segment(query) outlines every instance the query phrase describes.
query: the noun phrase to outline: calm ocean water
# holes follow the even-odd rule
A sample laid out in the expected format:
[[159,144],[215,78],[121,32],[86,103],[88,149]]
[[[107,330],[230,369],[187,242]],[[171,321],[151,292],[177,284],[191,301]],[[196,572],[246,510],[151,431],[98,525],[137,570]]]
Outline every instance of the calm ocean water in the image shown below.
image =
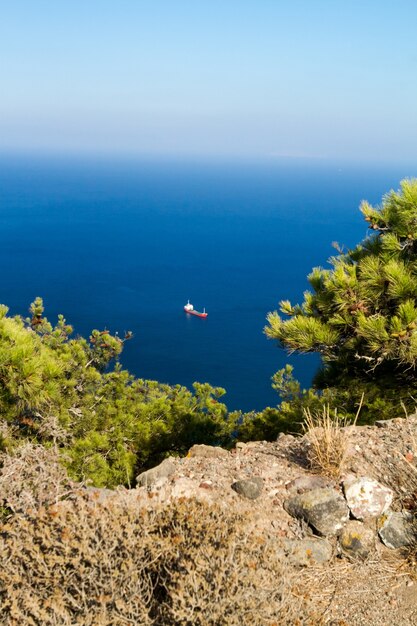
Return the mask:
[[[300,300],[307,285],[306,276],[314,265],[324,265],[333,252],[332,240],[350,247],[366,236],[366,226],[357,208],[362,198],[377,204],[383,193],[398,185],[401,178],[416,175],[417,168],[348,165],[321,161],[276,161],[250,163],[137,160],[127,161],[0,157],[0,256],[2,273],[0,301],[8,305],[13,313],[26,313],[29,304],[38,294],[44,298],[47,316],[53,321],[61,311],[77,332],[86,336],[94,327],[118,331],[132,330],[136,338],[126,345],[121,363],[137,376],[190,386],[196,379],[226,388],[225,401],[230,408],[257,409],[277,404],[277,397],[270,385],[271,375],[288,361],[294,364],[297,377],[308,386],[318,361],[314,355],[290,358],[263,334],[266,314],[282,299]],[[182,308],[188,297],[198,310],[205,306],[210,316],[205,320],[185,316]]]

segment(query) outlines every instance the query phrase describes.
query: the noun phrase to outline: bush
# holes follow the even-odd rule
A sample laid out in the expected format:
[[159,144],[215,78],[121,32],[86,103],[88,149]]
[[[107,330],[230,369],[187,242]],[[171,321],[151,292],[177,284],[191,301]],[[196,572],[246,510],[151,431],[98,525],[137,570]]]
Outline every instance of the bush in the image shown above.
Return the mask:
[[0,622],[6,626],[48,625],[97,626],[131,624],[167,626],[271,625],[308,624],[308,619],[302,608],[302,601],[290,594],[294,576],[281,559],[276,547],[269,540],[247,532],[244,516],[193,501],[181,500],[153,511],[145,510],[127,493],[101,499],[80,492],[76,497],[22,516],[12,516],[1,528],[0,551]]
[[384,197],[381,206],[374,208],[364,201],[360,208],[373,234],[352,250],[342,252],[330,259],[331,269],[314,268],[308,278],[312,290],[305,292],[303,304],[294,306],[288,301],[280,302],[280,310],[287,320],[275,312],[268,314],[268,325],[265,330],[268,337],[275,339],[290,352],[317,352],[322,356],[323,368],[314,381],[315,388],[333,390],[358,398],[358,384],[362,387],[359,396],[365,391],[363,418],[367,413],[368,395],[377,401],[387,416],[391,416],[399,402],[399,389],[405,404],[411,408],[413,404],[412,396],[417,390],[415,371],[417,358],[417,179],[402,181],[399,192],[392,191]]
[[25,513],[36,510],[40,507],[57,502],[67,495],[76,487],[70,480],[62,464],[62,459],[56,449],[46,449],[42,446],[27,442],[8,454],[3,453],[0,457],[1,466],[0,473],[0,503],[5,509],[14,513],[18,512]]
[[[93,330],[88,341],[81,337],[71,338],[72,329],[61,315],[53,327],[44,315],[43,302],[38,297],[30,307],[31,317],[25,320],[20,317],[9,317],[5,306],[0,307],[0,449],[7,452],[24,440],[65,451],[63,459],[74,479],[91,482],[97,486],[130,485],[139,471],[157,463],[168,455],[183,454],[195,443],[227,445],[231,443],[232,424],[229,420],[226,406],[219,401],[225,390],[196,382],[191,391],[179,385],[171,386],[135,378],[120,366],[117,360],[130,333],[123,340],[107,331]],[[115,367],[109,367],[112,359],[116,359]]]

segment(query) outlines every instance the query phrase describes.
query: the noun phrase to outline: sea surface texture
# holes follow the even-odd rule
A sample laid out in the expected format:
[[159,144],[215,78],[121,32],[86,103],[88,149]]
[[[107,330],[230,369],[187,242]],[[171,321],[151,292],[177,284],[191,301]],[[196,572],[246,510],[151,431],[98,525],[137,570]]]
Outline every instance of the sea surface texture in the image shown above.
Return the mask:
[[[308,387],[318,363],[316,355],[289,357],[262,333],[267,312],[276,309],[281,298],[300,302],[307,285],[306,276],[314,266],[326,266],[327,259],[335,252],[332,241],[350,247],[367,236],[366,225],[357,207],[363,198],[377,204],[390,188],[398,188],[400,179],[414,174],[411,168],[346,164],[325,161],[275,160],[254,163],[242,162],[134,160],[16,157],[0,157],[0,256],[2,271],[0,301],[8,305],[12,313],[26,314],[31,301],[38,295],[44,298],[47,316],[52,322],[62,312],[77,334],[88,335],[93,328],[106,328],[113,332],[134,331],[134,340],[126,344],[121,363],[137,376],[190,387],[195,380],[226,388],[224,399],[230,409],[252,410],[277,405],[278,397],[271,387],[271,375],[288,362],[295,364],[295,375]],[[199,311],[206,307],[208,319],[187,316],[182,309],[188,298]]]

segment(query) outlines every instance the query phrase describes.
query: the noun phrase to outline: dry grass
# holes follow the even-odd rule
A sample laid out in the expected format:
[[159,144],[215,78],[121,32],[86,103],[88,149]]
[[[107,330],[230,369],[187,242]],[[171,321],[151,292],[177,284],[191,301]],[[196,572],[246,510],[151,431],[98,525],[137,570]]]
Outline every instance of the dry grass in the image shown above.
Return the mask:
[[318,622],[309,618],[308,601],[291,593],[296,586],[296,575],[282,559],[275,543],[247,532],[244,516],[198,502],[183,500],[152,511],[138,507],[137,501],[128,493],[115,494],[102,501],[83,491],[69,499],[25,515],[13,515],[0,528],[0,623],[5,626],[43,625],[48,626],[120,626],[125,625],[180,626],[270,626],[309,625]]
[[409,451],[404,455],[397,452],[400,463],[398,469],[397,481],[400,485],[402,495],[400,499],[401,508],[407,510],[413,514],[414,518],[414,541],[405,551],[407,561],[414,576],[417,576],[417,448],[416,425],[412,423],[411,419],[403,402],[402,407],[405,413],[407,428],[410,444]]
[[[346,418],[340,418],[337,414],[336,410],[332,413],[329,406],[325,405],[321,413],[312,414],[309,409],[304,409],[304,422],[303,427],[308,443],[307,458],[312,470],[321,474],[334,478],[339,477],[347,454],[349,441],[349,435],[346,427],[349,425]],[[359,413],[358,411],[353,424],[355,424]]]
[[24,513],[48,504],[57,502],[74,489],[74,484],[70,480],[62,464],[58,451],[54,448],[47,449],[42,446],[27,442],[9,454],[0,454],[1,465],[0,474],[0,505],[7,508],[14,513],[19,512]]

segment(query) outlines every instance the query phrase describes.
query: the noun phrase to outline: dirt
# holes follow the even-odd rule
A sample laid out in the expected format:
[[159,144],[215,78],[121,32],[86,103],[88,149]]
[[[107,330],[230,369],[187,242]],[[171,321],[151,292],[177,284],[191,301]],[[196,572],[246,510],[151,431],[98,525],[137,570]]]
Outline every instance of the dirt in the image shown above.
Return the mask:
[[[309,438],[281,435],[276,442],[252,442],[248,444],[239,444],[233,451],[212,457],[207,450],[193,448],[187,457],[174,460],[175,470],[171,475],[158,481],[150,487],[133,490],[128,495],[147,505],[180,497],[194,497],[249,513],[249,532],[265,533],[276,537],[277,545],[285,539],[299,539],[314,534],[308,526],[286,513],[283,504],[290,494],[317,486],[331,486],[339,490],[345,477],[352,476],[373,478],[394,491],[395,497],[392,508],[396,510],[413,509],[417,494],[417,415],[405,419],[399,418],[385,422],[377,426],[350,426],[345,429],[347,454],[339,476],[335,478],[325,476],[311,470],[308,459]],[[378,539],[375,518],[366,522],[375,532],[375,549],[370,557],[364,561],[348,558],[341,553],[336,538],[330,538],[334,547],[333,560],[323,565],[313,565],[299,569],[299,583],[294,590],[294,594],[303,594],[311,599],[317,612],[317,623],[337,626],[409,626],[417,624],[417,562],[417,548],[395,550],[385,547]],[[252,500],[243,497],[230,488],[234,481],[261,476],[264,484],[260,496]]]

